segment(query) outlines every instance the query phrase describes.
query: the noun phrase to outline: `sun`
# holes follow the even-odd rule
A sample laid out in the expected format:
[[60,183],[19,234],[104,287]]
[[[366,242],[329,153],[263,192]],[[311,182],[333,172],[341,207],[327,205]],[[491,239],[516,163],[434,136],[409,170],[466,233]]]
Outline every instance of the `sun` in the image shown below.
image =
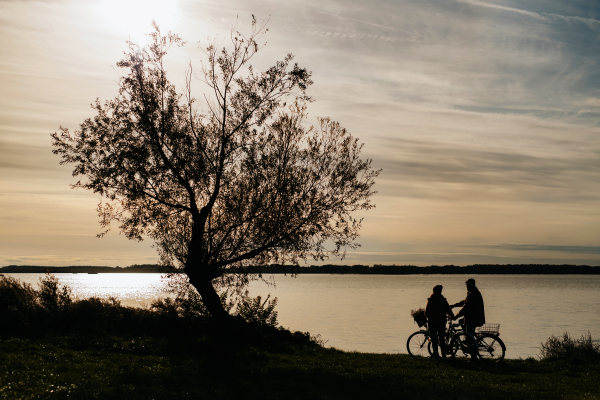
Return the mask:
[[145,45],[147,39],[145,35],[151,31],[151,23],[153,19],[160,27],[162,31],[176,30],[176,26],[179,20],[180,12],[177,1],[169,0],[101,0],[98,6],[98,11],[102,19],[116,30],[122,30],[128,37],[132,41],[140,45]]

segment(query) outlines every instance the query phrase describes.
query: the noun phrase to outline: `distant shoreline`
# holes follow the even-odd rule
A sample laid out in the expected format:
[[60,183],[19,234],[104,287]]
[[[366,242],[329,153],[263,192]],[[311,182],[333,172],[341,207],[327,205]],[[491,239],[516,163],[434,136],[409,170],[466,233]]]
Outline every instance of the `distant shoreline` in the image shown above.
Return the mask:
[[75,273],[88,274],[111,273],[157,273],[164,272],[159,265],[134,265],[127,267],[90,266],[67,266],[63,267],[47,266],[35,266],[25,265],[23,266],[11,265],[0,268],[0,273]]
[[[464,266],[457,266],[451,265],[439,266],[435,265],[423,267],[411,265],[384,265],[376,264],[372,266],[366,265],[330,265],[294,267],[289,265],[277,265],[260,269],[263,274],[338,274],[369,275],[452,275],[462,274],[483,275],[487,274],[502,275],[600,275],[600,267],[584,265],[552,265],[530,264],[509,264],[505,265],[485,264],[480,264]],[[67,266],[63,267],[49,266],[33,266],[27,265],[23,266],[11,265],[0,268],[0,273],[80,273],[84,274],[113,273],[165,273],[164,269],[157,264],[147,264],[145,265],[134,265],[125,267],[91,266]]]

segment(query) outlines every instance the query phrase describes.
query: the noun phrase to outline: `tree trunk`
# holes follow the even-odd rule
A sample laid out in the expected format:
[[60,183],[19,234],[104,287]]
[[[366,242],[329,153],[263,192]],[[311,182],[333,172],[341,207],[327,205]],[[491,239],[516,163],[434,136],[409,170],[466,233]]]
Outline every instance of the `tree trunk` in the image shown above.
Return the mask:
[[212,283],[212,278],[208,272],[206,266],[203,262],[203,257],[201,250],[203,247],[202,243],[203,233],[203,221],[200,214],[194,214],[193,219],[192,236],[188,248],[188,254],[184,270],[188,277],[190,284],[195,287],[200,295],[205,306],[210,314],[216,321],[221,322],[229,319],[230,315],[224,308],[216,291]]
[[194,276],[187,273],[191,285],[194,286],[200,295],[204,304],[211,315],[216,321],[220,322],[228,320],[231,316],[224,308],[216,291],[209,278],[204,278],[201,276]]

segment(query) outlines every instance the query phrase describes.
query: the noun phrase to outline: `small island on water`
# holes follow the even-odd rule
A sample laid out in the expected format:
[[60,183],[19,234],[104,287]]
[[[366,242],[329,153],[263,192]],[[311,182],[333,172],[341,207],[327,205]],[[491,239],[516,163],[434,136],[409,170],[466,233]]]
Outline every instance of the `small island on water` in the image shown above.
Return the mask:
[[[464,266],[446,265],[442,266],[386,265],[376,264],[372,266],[366,265],[341,265],[327,264],[325,265],[297,266],[287,265],[273,265],[262,268],[260,272],[267,274],[271,273],[278,274],[365,274],[398,275],[439,274],[465,274],[474,275],[489,274],[512,275],[564,275],[568,274],[589,275],[600,275],[600,267],[585,265],[520,264],[507,264],[503,265],[487,264],[479,264]],[[126,267],[92,266],[67,266],[61,267],[51,266],[11,265],[0,268],[0,273],[86,273],[90,274],[105,273],[163,273],[167,271],[158,264],[137,264]]]

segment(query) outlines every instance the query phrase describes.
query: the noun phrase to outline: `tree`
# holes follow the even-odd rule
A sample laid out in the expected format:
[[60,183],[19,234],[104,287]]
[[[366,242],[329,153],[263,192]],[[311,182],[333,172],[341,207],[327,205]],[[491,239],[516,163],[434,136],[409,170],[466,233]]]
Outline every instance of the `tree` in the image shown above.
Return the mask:
[[71,187],[88,189],[101,195],[98,211],[104,236],[113,220],[120,224],[120,229],[129,239],[140,240],[146,237],[154,240],[163,264],[183,271],[201,296],[209,312],[219,319],[227,316],[217,293],[218,286],[243,285],[264,266],[274,263],[296,263],[311,256],[322,260],[330,255],[343,257],[347,248],[355,248],[361,221],[351,216],[354,211],[371,209],[372,184],[379,172],[371,169],[371,161],[359,158],[362,145],[337,123],[327,118],[320,118],[316,127],[305,127],[306,103],[312,100],[305,92],[312,83],[311,72],[292,63],[291,53],[264,72],[256,72],[248,63],[260,48],[257,42],[266,31],[265,24],[259,25],[253,17],[251,34],[247,37],[232,29],[230,49],[207,46],[200,80],[209,88],[204,96],[205,113],[201,113],[191,92],[194,75],[191,63],[186,75],[184,94],[180,94],[168,79],[163,63],[169,48],[185,44],[179,36],[170,32],[164,36],[154,22],[150,45],[142,48],[130,43],[124,58],[116,64],[128,72],[119,80],[119,96],[102,104],[98,100],[92,105],[97,115],[84,121],[73,135],[64,127],[52,134],[53,153],[62,156],[61,164],[74,163],[73,177],[84,176]]

